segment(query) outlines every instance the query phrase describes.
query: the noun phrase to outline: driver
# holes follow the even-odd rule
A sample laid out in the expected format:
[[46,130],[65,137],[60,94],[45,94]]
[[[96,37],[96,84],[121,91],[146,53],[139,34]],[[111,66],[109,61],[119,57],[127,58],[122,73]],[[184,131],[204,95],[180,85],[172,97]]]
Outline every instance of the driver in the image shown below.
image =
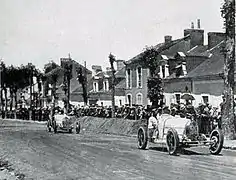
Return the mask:
[[149,137],[151,138],[151,142],[152,140],[153,142],[156,137],[156,131],[158,126],[158,122],[156,118],[156,112],[154,108],[151,113],[151,115],[148,120],[148,125],[149,135],[150,135]]

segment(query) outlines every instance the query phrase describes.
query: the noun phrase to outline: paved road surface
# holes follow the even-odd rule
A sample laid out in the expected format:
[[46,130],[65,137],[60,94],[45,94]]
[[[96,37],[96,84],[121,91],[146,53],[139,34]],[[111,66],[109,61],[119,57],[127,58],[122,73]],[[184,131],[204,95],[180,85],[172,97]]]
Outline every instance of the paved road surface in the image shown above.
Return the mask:
[[26,175],[26,179],[58,180],[83,179],[119,180],[132,179],[149,179],[172,180],[176,179],[207,180],[211,179],[218,180],[229,179],[233,180],[236,176],[236,151],[223,150],[222,155],[216,156],[210,155],[206,148],[195,148],[186,150],[178,156],[169,156],[167,152],[163,151],[162,148],[156,147],[149,150],[138,150],[136,147],[136,139],[129,137],[116,136],[112,135],[90,134],[85,134],[81,135],[64,133],[53,134],[46,131],[45,125],[39,124],[30,124],[22,125],[18,124],[12,125],[8,123],[2,123],[0,126],[0,157],[8,160],[14,164],[14,168],[19,170]]

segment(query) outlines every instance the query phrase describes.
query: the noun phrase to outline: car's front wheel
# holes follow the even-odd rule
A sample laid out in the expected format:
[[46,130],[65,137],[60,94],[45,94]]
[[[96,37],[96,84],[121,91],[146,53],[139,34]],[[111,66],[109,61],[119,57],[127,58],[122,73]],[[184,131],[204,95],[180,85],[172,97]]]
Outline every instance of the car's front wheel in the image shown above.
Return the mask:
[[170,128],[167,133],[166,138],[166,143],[167,149],[170,155],[175,155],[177,152],[179,145],[179,139],[178,134],[176,130],[172,128]]
[[140,127],[138,131],[138,148],[141,149],[146,149],[148,144],[148,142],[147,131],[143,128],[145,127]]
[[212,131],[210,137],[210,141],[211,141],[209,149],[211,154],[216,155],[218,155],[221,151],[223,147],[224,137],[222,131],[218,129],[216,129]]

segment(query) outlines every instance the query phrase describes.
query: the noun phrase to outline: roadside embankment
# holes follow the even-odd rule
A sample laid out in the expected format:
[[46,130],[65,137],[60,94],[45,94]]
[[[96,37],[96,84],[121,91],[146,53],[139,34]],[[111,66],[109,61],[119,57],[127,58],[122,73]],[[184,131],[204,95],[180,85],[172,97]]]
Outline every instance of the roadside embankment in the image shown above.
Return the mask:
[[140,120],[130,120],[118,118],[102,118],[86,116],[85,117],[81,117],[75,120],[77,121],[75,122],[79,121],[81,125],[81,130],[88,131],[96,133],[101,133],[114,134],[119,135],[132,136],[137,134],[138,127],[144,122]]

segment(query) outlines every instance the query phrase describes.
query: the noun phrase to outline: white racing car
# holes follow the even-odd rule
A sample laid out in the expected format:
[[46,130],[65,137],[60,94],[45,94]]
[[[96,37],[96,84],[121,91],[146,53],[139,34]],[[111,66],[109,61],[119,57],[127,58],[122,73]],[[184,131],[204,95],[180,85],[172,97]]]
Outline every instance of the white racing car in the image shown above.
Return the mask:
[[153,139],[149,132],[148,126],[147,122],[138,129],[138,149],[145,149],[148,147],[148,143],[165,144],[170,155],[176,154],[180,148],[188,148],[193,146],[197,146],[204,145],[209,147],[210,153],[216,155],[220,153],[222,149],[223,145],[224,137],[221,131],[217,128],[212,130],[209,136],[204,134],[200,134],[199,131],[198,126],[196,121],[186,118],[176,117],[169,115],[163,115],[159,118],[159,126],[157,129],[157,136]]
[[69,116],[65,114],[55,114],[53,118],[49,118],[47,125],[48,130],[50,133],[52,128],[54,131],[54,133],[57,133],[58,129],[63,130],[65,130],[69,132],[70,133],[72,133],[73,127],[74,129],[73,122],[71,116]]

